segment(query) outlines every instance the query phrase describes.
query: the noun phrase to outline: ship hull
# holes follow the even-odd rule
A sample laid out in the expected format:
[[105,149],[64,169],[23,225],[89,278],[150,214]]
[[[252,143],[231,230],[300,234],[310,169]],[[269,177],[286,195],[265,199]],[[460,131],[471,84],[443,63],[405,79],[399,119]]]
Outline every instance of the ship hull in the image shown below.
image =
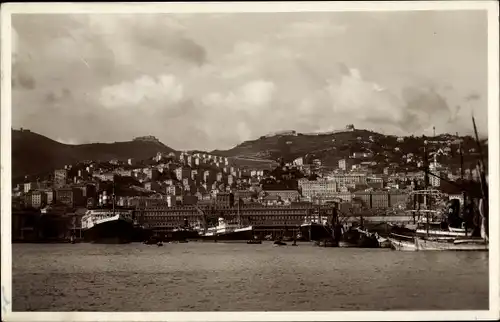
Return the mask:
[[368,236],[367,234],[357,230],[349,230],[343,234],[342,239],[342,247],[348,247],[371,248],[379,248],[380,246],[379,240],[373,235]]
[[326,239],[332,238],[332,232],[331,228],[328,227],[320,224],[312,223],[310,224],[305,224],[300,227],[300,233],[302,237],[301,240],[310,241],[320,241]]
[[129,243],[132,241],[134,234],[134,227],[132,222],[121,219],[109,221],[97,224],[92,227],[87,229],[83,231],[83,235],[84,241],[100,244],[120,244]]
[[189,230],[179,230],[175,231],[167,232],[165,235],[164,241],[183,241],[191,239],[198,239],[199,235],[197,231]]
[[393,238],[389,238],[392,248],[399,251],[488,251],[489,249],[488,243],[487,243],[482,240],[473,239],[465,240],[444,241],[421,239],[423,238],[415,238],[412,240],[400,240]]
[[239,229],[233,231],[227,232],[220,232],[216,234],[206,234],[199,237],[203,240],[215,241],[246,241],[254,239],[254,232],[252,227],[247,228]]

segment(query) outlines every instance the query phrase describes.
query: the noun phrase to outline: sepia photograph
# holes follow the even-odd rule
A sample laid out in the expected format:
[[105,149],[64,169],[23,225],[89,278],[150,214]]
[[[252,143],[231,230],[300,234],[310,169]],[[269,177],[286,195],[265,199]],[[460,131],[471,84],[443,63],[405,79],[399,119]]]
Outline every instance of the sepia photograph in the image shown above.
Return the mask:
[[[244,312],[282,312],[274,320],[377,319],[498,319],[498,197],[498,107],[498,4],[494,1],[419,2],[265,3],[75,4],[2,5],[2,208],[2,314],[6,320],[89,320],[79,313],[97,312],[91,320],[265,320],[267,315],[248,315]],[[401,313],[397,315],[336,315],[352,312]],[[152,312],[166,312],[160,316],[148,316]]]

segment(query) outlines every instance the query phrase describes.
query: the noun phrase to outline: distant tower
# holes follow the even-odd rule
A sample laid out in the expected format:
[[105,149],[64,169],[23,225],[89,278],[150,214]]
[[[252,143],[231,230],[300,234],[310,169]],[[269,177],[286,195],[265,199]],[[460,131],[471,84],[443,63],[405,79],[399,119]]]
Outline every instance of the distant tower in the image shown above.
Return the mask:
[[435,125],[434,127],[433,125],[433,136],[436,137]]

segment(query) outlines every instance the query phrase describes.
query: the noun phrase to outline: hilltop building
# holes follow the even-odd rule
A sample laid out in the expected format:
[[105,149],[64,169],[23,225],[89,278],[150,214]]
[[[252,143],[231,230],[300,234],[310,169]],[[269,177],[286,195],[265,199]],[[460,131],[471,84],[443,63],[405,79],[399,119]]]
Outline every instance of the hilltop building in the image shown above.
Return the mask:
[[142,137],[137,137],[132,140],[135,141],[140,141],[151,142],[160,143],[160,141],[154,136],[140,136]]

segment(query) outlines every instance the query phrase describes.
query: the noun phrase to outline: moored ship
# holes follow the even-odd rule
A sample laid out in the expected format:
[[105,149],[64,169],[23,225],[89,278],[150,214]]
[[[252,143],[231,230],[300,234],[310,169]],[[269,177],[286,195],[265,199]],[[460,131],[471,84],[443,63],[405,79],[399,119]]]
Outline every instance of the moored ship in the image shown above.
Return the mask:
[[82,218],[82,231],[84,240],[94,243],[130,243],[134,232],[134,224],[131,210],[115,209],[89,209]]
[[327,217],[322,217],[317,213],[306,217],[300,227],[300,232],[297,237],[298,240],[313,241],[318,241],[326,239],[331,238],[332,234],[332,230],[328,223]]
[[[421,219],[414,235],[415,236],[395,235],[391,235],[390,240],[393,248],[397,250],[410,251],[441,251],[445,250],[458,251],[486,251],[489,249],[488,226],[488,215],[489,207],[488,203],[489,189],[476,126],[473,118],[473,124],[479,151],[480,151],[480,159],[476,167],[479,174],[479,180],[481,188],[481,196],[476,204],[471,196],[465,198],[467,195],[466,191],[462,190],[462,194],[464,197],[464,207],[460,212],[460,202],[456,199],[449,200],[447,216],[441,213],[441,218],[431,217],[435,212],[426,208],[425,220]],[[439,195],[431,190],[424,190],[419,193],[423,194],[424,201],[431,201],[431,204],[435,204]],[[428,182],[428,177],[429,173],[426,170],[426,185]],[[424,149],[424,164],[426,160],[425,147]],[[462,150],[460,146],[459,151],[462,156]]]
[[194,229],[189,225],[188,220],[187,218],[184,218],[184,225],[180,227],[176,228],[169,232],[165,233],[165,241],[186,241],[190,239],[198,239],[199,237],[199,231],[198,231]]
[[217,226],[208,228],[203,232],[199,235],[204,240],[242,240],[250,240],[254,239],[254,235],[253,226],[246,226],[242,227],[240,224],[227,223],[225,219],[221,217],[222,218],[218,218],[218,222]]

